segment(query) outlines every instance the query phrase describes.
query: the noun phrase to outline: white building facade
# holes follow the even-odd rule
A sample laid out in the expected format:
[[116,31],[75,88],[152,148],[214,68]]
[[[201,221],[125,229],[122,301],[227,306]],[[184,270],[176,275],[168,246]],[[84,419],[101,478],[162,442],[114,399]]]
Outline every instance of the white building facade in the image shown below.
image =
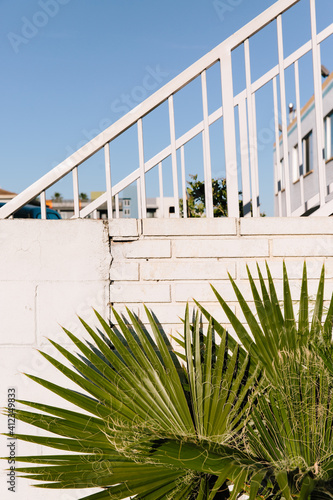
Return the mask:
[[[317,210],[319,206],[319,174],[316,148],[318,143],[315,122],[315,105],[313,96],[300,111],[300,130],[296,116],[288,126],[288,154],[289,176],[289,186],[291,210],[291,215],[309,215]],[[324,81],[322,86],[323,120],[324,139],[325,137],[323,156],[325,160],[326,195],[325,204],[332,203],[332,210],[328,215],[333,214],[333,71]],[[275,195],[274,216],[286,216],[286,188],[285,159],[283,153],[282,135],[280,137],[279,156],[274,145]]]

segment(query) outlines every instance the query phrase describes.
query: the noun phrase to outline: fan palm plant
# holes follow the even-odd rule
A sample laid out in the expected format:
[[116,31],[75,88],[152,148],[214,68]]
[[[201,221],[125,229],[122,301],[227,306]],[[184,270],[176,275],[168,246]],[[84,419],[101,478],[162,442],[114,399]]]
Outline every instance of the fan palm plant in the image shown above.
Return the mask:
[[323,322],[324,271],[321,276],[312,317],[310,321],[306,269],[304,265],[298,320],[295,319],[287,273],[284,265],[284,282],[283,305],[279,303],[271,275],[267,267],[268,287],[258,267],[260,291],[249,272],[249,277],[257,314],[252,312],[234,281],[230,278],[249,327],[248,331],[218,293],[214,291],[242,344],[238,344],[199,303],[197,308],[209,319],[208,328],[204,331],[197,311],[191,322],[188,306],[185,313],[183,338],[178,340],[184,351],[176,355],[151,313],[146,309],[152,334],[148,333],[135,316],[128,310],[130,325],[114,311],[119,329],[112,328],[96,313],[104,332],[97,334],[81,319],[83,325],[96,345],[82,342],[69,331],[65,331],[78,350],[76,355],[54,342],[50,341],[69,363],[71,367],[43,352],[44,357],[79,387],[81,392],[71,390],[34,376],[30,378],[78,407],[79,411],[69,410],[38,403],[19,401],[31,410],[16,410],[17,419],[54,433],[56,437],[17,435],[19,439],[63,450],[66,454],[22,457],[16,460],[29,464],[17,469],[22,475],[39,481],[38,487],[53,488],[78,488],[101,487],[101,492],[84,497],[93,500],[111,498],[122,499],[130,496],[139,499],[235,499],[244,491],[253,500],[257,497],[271,498],[328,499],[333,495],[333,442],[331,434],[333,414],[333,371],[331,339],[333,299]]
[[[286,267],[283,263],[283,308],[279,303],[270,270],[267,265],[268,290],[258,266],[261,295],[249,271],[248,274],[259,322],[254,316],[234,281],[230,279],[252,335],[252,338],[216,290],[213,291],[246,349],[262,368],[266,387],[262,385],[256,393],[246,422],[243,427],[243,446],[250,456],[256,457],[260,481],[252,484],[252,497],[264,485],[269,485],[264,494],[290,499],[295,498],[331,498],[333,491],[333,438],[332,434],[333,402],[333,355],[332,342],[333,296],[323,321],[324,301],[324,266],[321,273],[317,294],[310,314],[306,267],[304,264],[299,306],[298,321],[296,321]],[[200,306],[206,316],[208,312]]]

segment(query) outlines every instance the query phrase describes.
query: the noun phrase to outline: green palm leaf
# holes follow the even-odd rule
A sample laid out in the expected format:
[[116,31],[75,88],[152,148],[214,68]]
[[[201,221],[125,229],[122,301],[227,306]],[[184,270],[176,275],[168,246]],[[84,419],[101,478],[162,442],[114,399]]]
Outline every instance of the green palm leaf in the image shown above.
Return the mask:
[[65,362],[44,353],[40,354],[79,388],[74,390],[31,375],[30,379],[65,399],[77,408],[72,410],[34,402],[21,401],[15,418],[54,435],[17,435],[17,439],[63,450],[61,455],[16,457],[23,465],[17,469],[21,476],[37,480],[41,488],[81,488],[100,487],[101,491],[84,498],[92,500],[135,498],[149,500],[168,499],[235,500],[245,492],[251,500],[262,498],[273,500],[331,500],[333,493],[333,353],[332,335],[333,297],[324,320],[324,268],[320,278],[312,319],[310,324],[306,266],[304,264],[297,322],[286,267],[283,263],[283,299],[281,304],[268,266],[266,283],[258,266],[258,285],[248,269],[248,276],[256,311],[251,310],[235,280],[230,279],[247,324],[243,325],[219,293],[213,290],[242,345],[238,344],[216,320],[197,302],[199,310],[209,321],[205,331],[198,312],[190,319],[188,305],[185,312],[183,337],[177,340],[186,353],[177,356],[151,312],[146,309],[151,335],[136,316],[128,310],[129,322],[114,311],[118,326],[113,328],[96,312],[104,333],[97,333],[80,319],[91,340],[85,343],[66,330],[78,353],[50,341]]
[[[24,401],[20,403],[30,407],[30,411],[20,409],[16,411],[16,418],[57,436],[16,435],[18,439],[66,451],[69,455],[38,457],[21,457],[22,461],[32,465],[17,469],[23,476],[40,481],[39,488],[78,488],[99,486],[106,489],[91,498],[106,498],[110,495],[115,498],[126,498],[129,494],[141,498],[161,498],[165,495],[176,498],[228,496],[226,483],[227,477],[237,477],[240,487],[241,461],[247,457],[237,450],[237,459],[233,458],[234,449],[221,444],[239,431],[235,430],[248,408],[248,395],[256,377],[250,369],[250,359],[246,356],[240,363],[239,348],[233,341],[234,352],[231,358],[228,352],[228,335],[224,332],[221,344],[215,344],[212,320],[205,336],[202,332],[198,314],[191,325],[187,308],[185,323],[185,336],[187,374],[170,350],[170,346],[148,310],[147,314],[155,342],[130,311],[131,328],[117,315],[120,331],[115,331],[97,314],[108,339],[99,336],[81,319],[83,325],[96,345],[83,343],[69,331],[64,330],[79,351],[77,356],[52,340],[52,344],[73,368],[69,367],[46,353],[40,353],[81,389],[82,393],[62,387],[37,377],[28,377],[87,411],[88,415],[48,405]],[[190,473],[192,478],[191,483],[185,482]]]

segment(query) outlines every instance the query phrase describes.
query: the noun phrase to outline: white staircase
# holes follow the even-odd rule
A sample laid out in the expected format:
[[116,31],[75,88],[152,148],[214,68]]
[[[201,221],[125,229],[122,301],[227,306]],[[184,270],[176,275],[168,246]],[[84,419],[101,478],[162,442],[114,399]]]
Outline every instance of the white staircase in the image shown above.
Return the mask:
[[[83,218],[93,213],[103,204],[107,203],[109,219],[113,216],[113,206],[122,190],[133,183],[137,184],[139,218],[146,217],[146,174],[152,169],[157,169],[159,174],[160,197],[163,197],[162,161],[171,156],[172,164],[173,194],[175,201],[182,197],[186,205],[184,150],[185,145],[196,136],[202,135],[204,157],[205,211],[207,217],[213,217],[213,205],[211,185],[212,174],[211,167],[209,127],[223,116],[224,145],[226,172],[228,216],[239,217],[239,183],[237,169],[240,173],[243,205],[251,208],[245,216],[260,217],[259,196],[257,127],[256,120],[256,92],[266,84],[272,81],[275,123],[275,136],[278,144],[280,134],[278,125],[282,120],[282,133],[286,187],[286,215],[292,215],[291,210],[289,186],[290,170],[288,162],[287,119],[285,81],[285,70],[292,65],[296,71],[299,59],[311,51],[314,71],[314,94],[316,114],[318,171],[319,179],[319,209],[313,215],[328,215],[332,209],[325,205],[326,185],[324,162],[322,158],[322,151],[324,147],[321,84],[320,44],[333,33],[333,23],[317,34],[316,29],[315,0],[280,0],[203,57],[139,105],[22,192],[0,209],[0,218],[7,218],[31,200],[39,196],[42,210],[42,218],[46,218],[46,190],[65,176],[72,174],[74,207],[74,218]],[[201,78],[203,119],[179,138],[175,134],[174,95],[197,77]],[[310,1],[311,25],[311,39],[287,57],[284,57],[282,19],[282,13],[292,7],[300,1]],[[257,80],[253,81],[251,75],[249,39],[271,22],[275,22],[277,26],[278,63]],[[113,186],[112,181],[112,166],[110,162],[110,150],[113,140],[133,126],[137,127],[139,168]],[[106,192],[87,206],[80,210],[79,193],[79,183],[80,165],[103,148],[105,156]],[[149,160],[145,162],[143,134],[143,118],[166,100],[168,104],[170,137],[170,144]],[[208,114],[206,72],[213,64],[219,64],[222,90],[222,106]],[[232,51],[240,46],[244,47],[246,88],[234,96],[232,70]],[[180,149],[181,186],[178,185],[178,174],[177,153]],[[240,159],[238,164],[236,146],[236,133],[240,139]],[[238,107],[239,131],[235,127],[235,111]],[[178,202],[175,202],[175,216],[180,217]],[[281,112],[278,105],[278,81]]]

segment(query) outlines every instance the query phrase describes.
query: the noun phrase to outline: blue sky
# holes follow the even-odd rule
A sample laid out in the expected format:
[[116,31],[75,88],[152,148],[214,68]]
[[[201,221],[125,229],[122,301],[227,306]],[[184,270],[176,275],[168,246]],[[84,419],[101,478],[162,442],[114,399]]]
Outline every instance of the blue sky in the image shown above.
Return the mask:
[[[108,125],[116,121],[128,110],[190,65],[272,4],[274,0],[221,0],[219,6],[212,0],[170,0],[166,2],[149,0],[0,0],[0,54],[2,65],[0,80],[1,112],[0,187],[17,193],[39,178]],[[301,0],[300,4],[284,17],[286,53],[290,53],[310,38],[309,25],[305,21],[309,6],[309,0]],[[275,26],[270,26],[250,43],[253,79],[261,75],[278,55],[274,46]],[[200,112],[191,104],[199,91],[198,81],[193,83],[182,100],[180,95],[175,97],[176,131],[178,135],[200,118]],[[153,119],[144,121],[145,154],[147,159],[168,141],[168,126],[161,118],[165,111],[162,106],[156,118],[160,126],[156,126]],[[124,141],[119,140],[111,151],[111,158],[114,169],[113,177],[115,182],[138,165],[135,146],[122,149]],[[103,154],[99,154],[84,165],[80,179],[80,191],[104,190]],[[272,142],[264,142],[259,153],[261,182],[267,192],[264,209],[270,214],[273,188],[271,184],[273,167]],[[258,130],[268,128],[273,116],[271,89],[267,88],[258,93]],[[197,159],[201,146],[199,138],[188,150],[186,166],[187,173],[201,173],[202,168]],[[301,93],[302,105],[310,97],[313,87],[307,75],[311,68],[311,58],[305,59],[300,68],[304,83]],[[317,0],[318,29],[322,29],[329,23],[327,14],[332,12],[332,0]],[[235,72],[235,93],[242,89],[244,73],[241,53],[234,52]],[[213,68],[208,76],[208,87],[212,89],[211,111],[221,98],[216,91],[217,72]],[[224,171],[223,161],[219,159],[221,152],[218,145],[212,149],[213,174],[220,177]],[[332,40],[322,48],[322,62],[332,71]],[[48,196],[57,190],[67,197],[72,197],[69,181],[63,181],[49,191]],[[156,177],[152,174],[147,180],[149,195],[155,195]],[[167,161],[165,165],[166,195],[172,195],[168,168]],[[221,129],[217,126],[211,131],[212,141],[220,136]],[[292,82],[286,74],[291,101],[293,97]],[[134,137],[129,130],[128,135],[130,144]]]

